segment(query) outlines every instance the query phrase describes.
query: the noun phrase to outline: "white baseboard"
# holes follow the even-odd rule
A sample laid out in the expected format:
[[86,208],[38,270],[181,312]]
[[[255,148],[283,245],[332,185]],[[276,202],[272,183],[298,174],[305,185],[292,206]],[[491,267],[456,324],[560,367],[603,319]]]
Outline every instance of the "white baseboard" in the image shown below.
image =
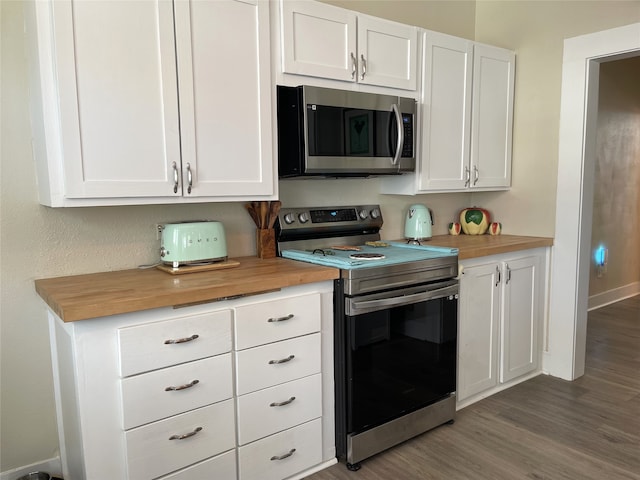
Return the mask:
[[50,459],[23,467],[0,473],[0,480],[15,480],[22,476],[32,472],[44,472],[48,473],[52,476],[56,476],[62,478],[62,467],[60,457],[55,457]]
[[588,302],[588,309],[589,311],[600,308],[605,306],[631,297],[640,294],[640,282],[636,282],[631,284],[594,295],[589,297]]

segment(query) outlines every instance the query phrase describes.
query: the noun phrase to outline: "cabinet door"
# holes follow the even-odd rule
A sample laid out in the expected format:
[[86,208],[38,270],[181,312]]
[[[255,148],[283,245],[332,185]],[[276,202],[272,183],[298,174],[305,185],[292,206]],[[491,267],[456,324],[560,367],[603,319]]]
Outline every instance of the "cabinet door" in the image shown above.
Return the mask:
[[197,1],[175,0],[176,42],[179,86],[183,182],[184,195],[202,197],[247,196],[272,195],[275,189],[272,151],[269,4],[258,0],[207,0]]
[[501,382],[505,382],[536,369],[538,365],[538,330],[541,323],[540,318],[540,258],[536,256],[531,256],[502,263],[504,279],[502,322],[501,375]]
[[424,49],[423,74],[424,88],[422,112],[422,155],[419,184],[420,190],[459,190],[466,188],[469,175],[470,123],[471,119],[471,88],[473,43],[467,40],[433,32],[427,32],[424,37]]
[[282,68],[284,73],[298,74],[354,82],[356,77],[357,69],[356,32],[356,13],[319,2],[307,1],[292,1],[284,0],[282,4]]
[[471,188],[509,187],[511,180],[511,160],[515,58],[514,52],[484,45],[474,45],[473,95],[471,150]]
[[358,15],[358,83],[397,88],[416,91],[417,86],[417,59],[418,31],[416,27],[401,24],[363,15]]
[[174,195],[172,162],[180,163],[176,74],[172,10],[170,2],[158,1],[139,2],[81,1],[53,2],[55,33],[55,60],[58,80],[65,198],[82,198],[167,196]]
[[465,267],[460,282],[458,357],[458,381],[457,396],[459,401],[497,385],[498,363],[498,342],[500,305],[500,272],[497,263],[491,263],[472,267]]

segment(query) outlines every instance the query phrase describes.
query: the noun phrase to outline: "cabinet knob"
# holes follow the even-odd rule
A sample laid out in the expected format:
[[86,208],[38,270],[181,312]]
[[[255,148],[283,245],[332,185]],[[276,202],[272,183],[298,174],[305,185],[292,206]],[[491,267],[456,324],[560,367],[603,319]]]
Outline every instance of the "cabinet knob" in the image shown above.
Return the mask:
[[361,55],[361,65],[362,63],[361,75],[360,79],[363,80],[365,76],[367,68],[367,64],[366,60],[363,55],[362,53]]

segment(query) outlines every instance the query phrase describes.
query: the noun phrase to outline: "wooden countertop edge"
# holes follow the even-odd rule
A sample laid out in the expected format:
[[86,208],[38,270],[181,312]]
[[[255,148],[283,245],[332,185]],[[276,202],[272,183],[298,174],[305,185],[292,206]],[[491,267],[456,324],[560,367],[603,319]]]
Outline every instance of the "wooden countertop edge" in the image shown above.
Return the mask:
[[252,295],[298,285],[336,279],[339,275],[338,269],[278,258],[261,260],[256,257],[243,257],[233,259],[240,262],[240,266],[236,268],[178,275],[174,275],[155,269],[141,270],[135,269],[35,280],[36,291],[49,307],[65,322],[70,322],[164,307],[172,307],[211,302],[234,297]]
[[[339,275],[339,269],[281,258],[261,259],[254,257],[233,258],[241,264],[237,267],[182,275],[174,275],[155,269],[142,270],[134,269],[35,280],[36,292],[64,322],[70,322],[164,307],[170,307],[212,302],[233,297],[252,295],[297,285],[336,279]],[[553,245],[553,238],[504,235],[495,236],[485,235],[440,235],[432,238],[427,245],[459,248],[459,260],[488,256]]]
[[[457,236],[449,235],[440,235],[434,236],[429,240],[422,243],[425,246],[433,246],[451,248],[457,248],[459,252],[458,255],[459,260],[469,259],[543,247],[549,247],[553,246],[553,238],[547,237],[541,237],[510,235],[502,235],[492,236],[487,234],[483,235],[468,235],[462,234]],[[401,242],[404,240],[397,240]]]

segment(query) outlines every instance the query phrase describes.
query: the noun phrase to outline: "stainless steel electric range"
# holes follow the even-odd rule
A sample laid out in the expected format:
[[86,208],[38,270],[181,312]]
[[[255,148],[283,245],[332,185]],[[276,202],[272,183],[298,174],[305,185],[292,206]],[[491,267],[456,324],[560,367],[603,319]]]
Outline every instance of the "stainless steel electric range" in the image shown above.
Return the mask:
[[457,357],[458,255],[457,249],[381,241],[382,211],[379,205],[358,206],[282,208],[276,223],[278,252],[282,257],[339,268],[341,277],[334,284],[334,324],[336,435],[337,455],[351,470],[358,470],[360,461],[444,423],[453,423],[455,412],[456,364]]

